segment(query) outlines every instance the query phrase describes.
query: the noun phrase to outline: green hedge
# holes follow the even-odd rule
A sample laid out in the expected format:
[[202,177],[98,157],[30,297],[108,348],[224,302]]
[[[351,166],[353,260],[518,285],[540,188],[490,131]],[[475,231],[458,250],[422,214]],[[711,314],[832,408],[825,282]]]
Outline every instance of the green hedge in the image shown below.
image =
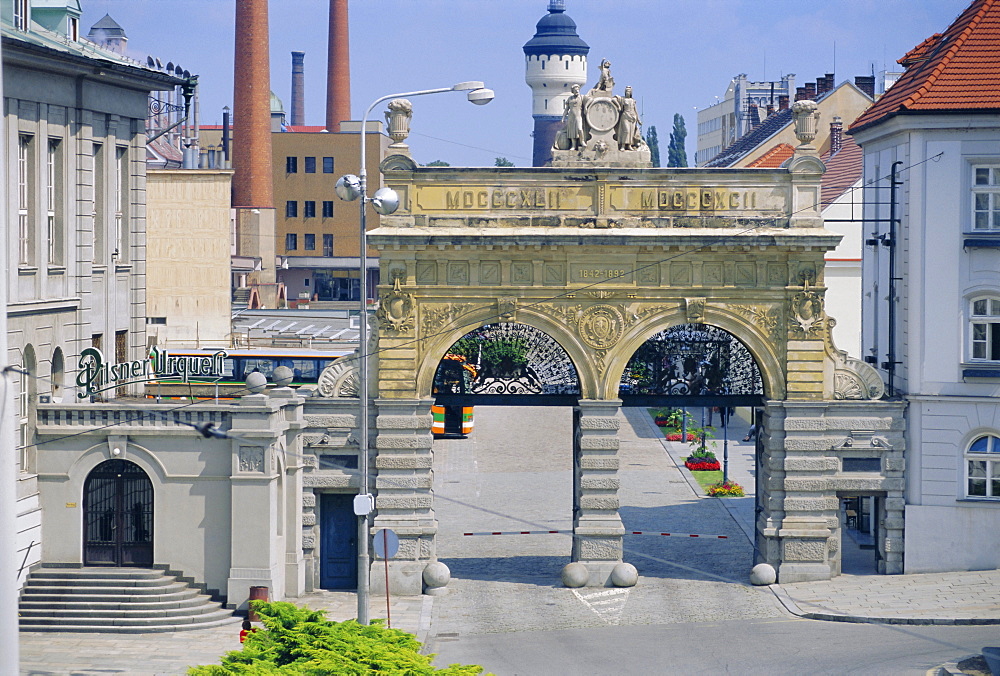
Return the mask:
[[226,676],[235,674],[253,676],[273,674],[315,676],[334,674],[349,676],[378,673],[417,676],[440,674],[451,676],[475,676],[482,673],[482,667],[473,665],[452,665],[444,669],[436,669],[431,663],[433,655],[420,655],[421,644],[409,633],[383,627],[378,619],[368,626],[359,625],[356,621],[334,622],[325,619],[324,613],[282,602],[251,601],[251,605],[265,627],[249,635],[241,650],[228,652],[220,665],[193,666],[187,673],[193,676]]

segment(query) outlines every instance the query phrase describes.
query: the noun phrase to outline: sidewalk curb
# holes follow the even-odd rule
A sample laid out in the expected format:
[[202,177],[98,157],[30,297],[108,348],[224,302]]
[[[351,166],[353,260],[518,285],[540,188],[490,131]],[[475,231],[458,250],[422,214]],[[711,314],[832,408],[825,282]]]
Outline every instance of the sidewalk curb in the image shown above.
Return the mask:
[[933,625],[944,626],[1000,625],[1000,618],[928,618],[867,616],[832,613],[803,611],[797,604],[777,583],[768,586],[787,611],[796,616],[806,619],[834,622],[848,623],[931,626]]
[[643,409],[642,417],[646,422],[647,427],[654,432],[665,452],[675,467],[679,470],[696,497],[703,498],[708,497],[686,466],[671,452],[671,442],[666,439],[661,428],[657,426],[647,411]]

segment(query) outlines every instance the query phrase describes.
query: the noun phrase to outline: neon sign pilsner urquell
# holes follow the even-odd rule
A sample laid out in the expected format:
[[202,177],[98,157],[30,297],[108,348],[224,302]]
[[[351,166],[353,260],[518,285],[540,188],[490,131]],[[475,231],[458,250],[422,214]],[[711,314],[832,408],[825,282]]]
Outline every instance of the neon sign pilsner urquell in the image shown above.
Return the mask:
[[107,363],[101,350],[93,346],[81,351],[76,384],[84,390],[76,396],[83,398],[117,387],[133,383],[170,378],[188,382],[192,380],[208,380],[221,378],[224,374],[224,361],[227,356],[226,351],[220,350],[209,356],[173,355],[154,346],[150,349],[147,358],[121,363]]

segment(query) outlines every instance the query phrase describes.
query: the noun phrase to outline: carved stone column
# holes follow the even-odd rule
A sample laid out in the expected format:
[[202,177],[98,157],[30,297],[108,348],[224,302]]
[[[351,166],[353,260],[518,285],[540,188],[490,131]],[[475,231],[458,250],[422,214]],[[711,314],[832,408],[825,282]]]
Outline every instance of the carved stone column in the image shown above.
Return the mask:
[[[405,399],[375,399],[377,411],[374,462],[376,505],[374,529],[391,528],[400,538],[399,552],[389,562],[389,587],[392,594],[418,595],[423,592],[423,569],[436,557],[435,540],[438,526],[433,507],[432,434],[431,400]],[[377,594],[385,594],[384,563],[373,556],[372,564],[371,591]]]
[[609,586],[612,570],[622,559],[624,528],[618,511],[619,507],[619,440],[617,434],[621,422],[616,416],[621,406],[621,400],[581,400],[574,412],[574,530],[572,561],[584,563],[590,576],[586,586]]

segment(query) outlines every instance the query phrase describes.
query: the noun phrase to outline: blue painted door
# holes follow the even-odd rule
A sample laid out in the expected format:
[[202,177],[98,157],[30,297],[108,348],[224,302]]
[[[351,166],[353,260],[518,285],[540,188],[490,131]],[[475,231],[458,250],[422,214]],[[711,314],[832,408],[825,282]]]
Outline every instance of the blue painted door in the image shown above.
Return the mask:
[[325,589],[357,589],[357,543],[358,517],[353,514],[353,495],[335,494],[321,494],[320,507],[321,528],[320,567],[320,586]]

